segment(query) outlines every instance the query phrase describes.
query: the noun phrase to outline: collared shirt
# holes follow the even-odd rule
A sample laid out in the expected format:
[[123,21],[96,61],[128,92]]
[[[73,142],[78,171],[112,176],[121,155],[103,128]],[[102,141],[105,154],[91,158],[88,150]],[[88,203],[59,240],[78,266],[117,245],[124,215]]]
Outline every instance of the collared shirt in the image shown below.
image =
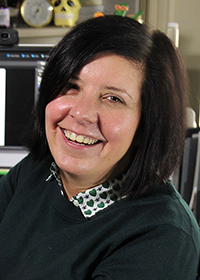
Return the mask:
[[[122,199],[120,195],[120,190],[121,186],[120,186],[122,179],[114,179],[89,189],[83,192],[79,193],[71,198],[70,201],[77,207],[79,207],[82,213],[85,218],[90,218],[114,203]],[[64,195],[64,191],[62,182],[59,169],[57,165],[56,165],[54,161],[51,165],[50,169],[51,173],[49,177],[48,177],[46,181],[50,181],[53,176],[57,181],[60,188],[61,195],[65,196]]]

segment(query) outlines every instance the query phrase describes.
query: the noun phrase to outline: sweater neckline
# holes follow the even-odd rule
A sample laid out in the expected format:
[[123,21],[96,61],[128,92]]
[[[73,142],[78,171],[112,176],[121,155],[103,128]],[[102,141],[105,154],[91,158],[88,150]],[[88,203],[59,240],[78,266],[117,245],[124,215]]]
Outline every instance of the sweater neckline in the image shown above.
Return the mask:
[[105,209],[109,206],[118,201],[122,199],[120,194],[121,182],[123,178],[123,175],[118,179],[111,180],[89,189],[74,196],[69,200],[64,197],[64,190],[61,178],[59,169],[55,162],[52,162],[50,169],[50,174],[46,180],[47,183],[52,181],[57,182],[57,189],[60,191],[55,193],[58,197],[58,193],[64,200],[69,202],[81,210],[83,217],[87,219],[91,218],[101,211]]

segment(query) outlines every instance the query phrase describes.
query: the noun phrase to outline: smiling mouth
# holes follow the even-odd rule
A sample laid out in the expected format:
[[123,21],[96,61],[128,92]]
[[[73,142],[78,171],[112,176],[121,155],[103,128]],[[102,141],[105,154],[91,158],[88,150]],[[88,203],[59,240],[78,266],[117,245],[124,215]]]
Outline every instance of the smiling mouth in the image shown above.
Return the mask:
[[88,146],[94,145],[102,141],[99,140],[96,140],[91,138],[87,136],[87,137],[82,135],[78,135],[73,132],[71,134],[70,132],[63,129],[64,134],[65,136],[69,141],[77,143],[83,145],[90,145]]

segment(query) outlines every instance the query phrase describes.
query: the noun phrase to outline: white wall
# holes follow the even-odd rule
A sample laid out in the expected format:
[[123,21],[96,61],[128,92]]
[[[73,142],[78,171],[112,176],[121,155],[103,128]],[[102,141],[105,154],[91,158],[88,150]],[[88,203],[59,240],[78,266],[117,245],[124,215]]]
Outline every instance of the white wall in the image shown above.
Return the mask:
[[177,22],[179,22],[180,28],[180,49],[183,55],[186,65],[188,72],[190,91],[189,93],[191,105],[198,115],[199,115],[200,86],[200,0],[177,0]]
[[115,4],[120,4],[125,3],[129,5],[129,9],[128,13],[131,14],[132,14],[136,13],[139,9],[139,0],[128,0],[124,1],[108,0],[103,0],[104,10],[105,14],[114,14],[115,10]]
[[144,11],[144,19],[152,28],[156,28],[160,29],[165,32],[167,28],[167,22],[170,21],[178,22],[180,31],[179,46],[180,51],[184,59],[186,65],[189,81],[189,99],[190,105],[195,111],[197,115],[197,122],[199,123],[198,117],[199,115],[200,86],[200,0],[140,0],[140,6]]
[[[197,112],[197,121],[198,123],[200,92],[200,0],[128,0],[123,3],[128,3],[130,7],[129,14],[136,12],[140,8],[145,12],[143,17],[148,24],[153,28],[158,28],[165,32],[167,28],[167,22],[174,21],[179,23],[180,33],[179,48],[184,58],[188,73],[190,90],[189,93],[189,99],[191,107]],[[20,39],[20,43],[55,43],[62,37],[65,30],[61,30],[61,28],[53,28],[57,31],[52,31],[51,28],[44,28],[45,35],[49,29],[50,37],[43,35],[43,30],[28,30],[30,32],[31,38],[28,37],[27,30],[19,30]],[[114,6],[117,2],[114,0],[102,0],[105,6],[104,13],[114,13]],[[38,36],[33,37],[31,33],[38,32]],[[51,36],[54,34],[55,37]]]

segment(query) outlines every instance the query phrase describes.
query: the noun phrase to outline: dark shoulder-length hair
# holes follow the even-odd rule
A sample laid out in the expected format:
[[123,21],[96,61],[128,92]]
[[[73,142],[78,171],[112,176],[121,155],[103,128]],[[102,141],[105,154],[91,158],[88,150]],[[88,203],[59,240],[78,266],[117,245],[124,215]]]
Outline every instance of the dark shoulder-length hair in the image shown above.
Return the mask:
[[43,74],[43,78],[41,84],[39,98],[35,110],[34,125],[32,139],[31,151],[35,158],[40,161],[51,154],[48,145],[45,133],[45,109],[46,105],[64,91],[65,91],[68,85],[68,81],[72,74],[83,66],[98,53],[111,53],[120,55],[139,64],[143,70],[144,75],[141,93],[142,107],[141,118],[137,133],[139,140],[135,149],[131,149],[133,152],[130,166],[124,180],[122,194],[125,195],[129,194],[135,197],[143,195],[153,186],[157,185],[170,176],[181,159],[184,142],[185,132],[185,95],[186,89],[185,76],[185,72],[181,58],[176,48],[164,33],[157,31],[152,32],[145,26],[130,18],[113,15],[91,19],[81,23],[73,28],[52,50]]

